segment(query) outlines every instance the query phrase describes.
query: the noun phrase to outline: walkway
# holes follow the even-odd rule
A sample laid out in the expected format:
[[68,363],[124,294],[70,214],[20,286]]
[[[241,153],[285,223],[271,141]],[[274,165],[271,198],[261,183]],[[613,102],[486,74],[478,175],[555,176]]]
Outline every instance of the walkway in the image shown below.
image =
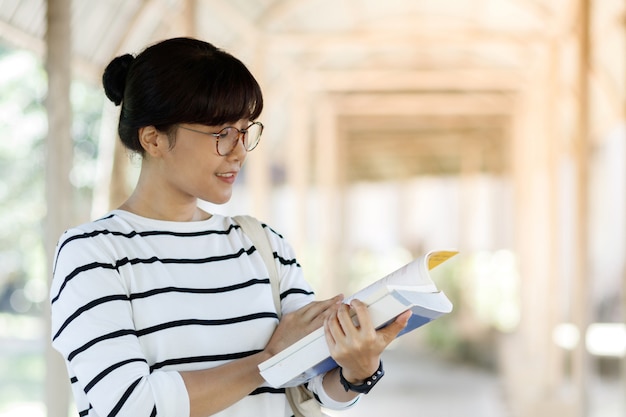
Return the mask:
[[497,375],[467,365],[448,363],[429,355],[419,354],[410,354],[403,350],[391,350],[384,353],[384,360],[386,375],[371,393],[363,397],[360,404],[353,409],[339,414],[328,412],[330,416],[353,417],[414,417],[418,416],[433,417],[508,417]]

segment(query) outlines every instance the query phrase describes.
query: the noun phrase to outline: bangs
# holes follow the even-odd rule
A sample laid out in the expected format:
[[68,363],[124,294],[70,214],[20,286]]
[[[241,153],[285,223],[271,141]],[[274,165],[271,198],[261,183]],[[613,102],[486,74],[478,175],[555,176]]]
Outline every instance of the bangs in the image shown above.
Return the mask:
[[189,92],[186,104],[181,102],[182,118],[186,123],[195,123],[216,126],[235,122],[244,119],[255,121],[261,113],[263,106],[263,100],[260,86],[244,64],[230,56],[226,59],[221,59],[215,59],[198,61],[199,70],[187,72],[196,76],[188,77],[183,82],[185,86],[181,86],[181,91]]

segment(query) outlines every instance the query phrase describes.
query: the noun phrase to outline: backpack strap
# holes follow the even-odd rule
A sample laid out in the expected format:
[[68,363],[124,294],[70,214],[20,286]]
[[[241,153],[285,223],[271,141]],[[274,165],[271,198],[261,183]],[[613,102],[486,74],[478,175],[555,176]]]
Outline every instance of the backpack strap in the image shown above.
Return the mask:
[[260,221],[252,216],[246,215],[233,216],[233,220],[237,223],[252,242],[255,247],[259,252],[268,270],[269,276],[275,308],[279,318],[281,317],[281,311],[280,294],[278,270],[274,258],[273,252],[268,238]]
[[[274,303],[277,314],[280,320],[281,314],[281,308],[278,270],[275,262],[273,253],[270,242],[259,220],[249,215],[240,215],[232,217],[251,241],[262,257],[268,271]],[[285,390],[286,396],[291,407],[295,417],[323,417],[320,404],[315,398],[312,392],[302,385],[295,387],[287,387]]]

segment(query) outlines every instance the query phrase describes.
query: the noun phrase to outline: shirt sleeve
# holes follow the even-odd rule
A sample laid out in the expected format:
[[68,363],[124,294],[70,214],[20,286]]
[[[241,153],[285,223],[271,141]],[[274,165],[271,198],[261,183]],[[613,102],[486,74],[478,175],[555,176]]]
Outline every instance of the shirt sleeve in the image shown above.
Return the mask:
[[182,378],[178,372],[157,370],[151,370],[141,346],[133,321],[129,290],[118,272],[122,265],[105,246],[90,238],[80,238],[82,231],[74,230],[63,235],[57,247],[50,295],[53,347],[61,353],[66,363],[74,392],[79,394],[77,405],[83,413],[92,408],[98,416],[123,416],[156,415],[168,417],[189,416],[189,398]]
[[340,402],[333,399],[327,394],[323,386],[323,379],[326,374],[322,374],[314,377],[308,382],[307,388],[315,394],[319,401],[324,407],[335,410],[342,410],[350,408],[357,404],[362,396],[360,393],[355,399],[347,402]]

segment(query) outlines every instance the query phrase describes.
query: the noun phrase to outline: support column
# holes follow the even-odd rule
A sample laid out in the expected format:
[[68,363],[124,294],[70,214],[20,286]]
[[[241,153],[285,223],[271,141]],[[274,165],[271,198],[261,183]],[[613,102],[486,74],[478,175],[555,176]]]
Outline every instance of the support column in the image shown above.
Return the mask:
[[520,95],[514,124],[512,150],[514,156],[513,175],[515,197],[516,247],[520,277],[520,298],[521,318],[517,331],[503,339],[501,362],[506,379],[508,398],[514,417],[545,417],[553,415],[572,417],[571,411],[573,407],[564,400],[555,398],[549,390],[553,384],[552,372],[549,361],[553,359],[551,334],[554,326],[554,309],[559,309],[562,301],[552,293],[556,256],[553,252],[556,237],[550,223],[554,220],[555,200],[558,190],[552,175],[556,168],[551,142],[560,140],[551,123],[556,118],[557,110],[547,99],[554,92],[550,77],[552,61],[550,56],[553,52],[549,46],[537,45],[533,48],[533,66],[529,67],[528,84]]
[[[626,265],[622,264],[623,271],[622,290],[622,306],[621,304],[623,321],[626,324]],[[622,398],[626,398],[626,355],[624,355],[621,362],[622,391],[623,393]],[[626,124],[626,91],[622,91],[622,113],[623,117],[622,122]],[[625,40],[626,38],[626,20],[623,21],[623,31],[622,35]],[[626,416],[626,401],[622,400],[622,411]],[[624,74],[624,82],[626,85],[626,70]],[[626,10],[626,0],[624,2]],[[624,155],[624,159],[626,159],[626,155]],[[626,230],[622,231],[626,234]],[[626,190],[624,190],[625,194]]]
[[[272,223],[271,214],[272,187],[271,174],[271,166],[272,162],[270,154],[272,143],[270,126],[265,131],[260,144],[246,159],[245,165],[246,167],[245,180],[246,190],[250,197],[249,204],[249,212],[259,218],[260,220]],[[262,89],[264,89],[266,77],[265,71],[266,61],[268,56],[267,43],[264,35],[259,33],[254,50],[256,51],[252,65],[247,65],[258,81]]]
[[339,262],[337,258],[339,254],[338,229],[340,223],[338,205],[339,192],[338,185],[338,143],[338,136],[335,112],[330,98],[324,97],[319,100],[317,107],[317,119],[315,137],[315,179],[318,196],[318,208],[315,221],[317,225],[316,248],[319,255],[319,267],[317,271],[322,286],[318,291],[318,298],[322,299],[335,295],[338,291],[337,275]]
[[289,122],[288,135],[283,144],[287,147],[286,170],[287,168],[286,178],[291,192],[290,196],[293,200],[291,204],[294,213],[290,218],[290,228],[292,232],[291,243],[294,247],[299,258],[311,253],[311,248],[307,238],[307,225],[310,214],[307,208],[308,206],[310,179],[310,152],[312,131],[310,127],[310,108],[307,96],[310,92],[303,89],[304,81],[298,75],[299,71],[290,71],[290,87],[293,95],[291,113]]
[[[48,93],[45,105],[48,117],[48,133],[46,141],[46,192],[47,210],[45,234],[45,245],[48,262],[48,276],[51,277],[52,261],[57,241],[61,234],[73,221],[73,194],[69,176],[72,165],[73,145],[71,135],[71,113],[70,96],[71,74],[71,0],[47,0],[46,67],[48,78]],[[68,416],[69,400],[69,382],[64,364],[61,358],[50,346],[50,321],[49,307],[44,310],[44,319],[46,330],[46,403],[49,417],[64,417]]]
[[573,352],[572,371],[572,377],[576,391],[575,395],[579,400],[578,417],[588,416],[588,386],[589,358],[584,342],[584,336],[589,324],[589,303],[588,232],[589,223],[588,204],[589,195],[588,188],[588,156],[590,151],[589,140],[589,95],[590,41],[589,37],[590,13],[590,0],[579,0],[578,27],[578,75],[577,127],[574,139],[573,156],[576,171],[575,176],[576,190],[575,211],[574,218],[576,230],[574,251],[573,258],[575,263],[574,275],[572,284],[572,322],[580,330],[581,340]]

